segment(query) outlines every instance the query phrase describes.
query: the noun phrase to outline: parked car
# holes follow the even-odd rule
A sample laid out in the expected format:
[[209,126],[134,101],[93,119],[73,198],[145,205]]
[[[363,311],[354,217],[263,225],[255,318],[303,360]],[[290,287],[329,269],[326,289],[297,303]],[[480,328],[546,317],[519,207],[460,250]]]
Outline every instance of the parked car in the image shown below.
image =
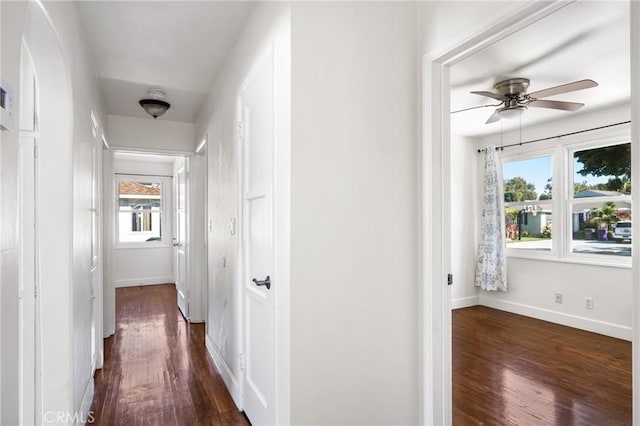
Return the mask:
[[614,232],[613,236],[616,241],[622,241],[626,240],[631,241],[632,235],[632,221],[620,221],[615,225]]

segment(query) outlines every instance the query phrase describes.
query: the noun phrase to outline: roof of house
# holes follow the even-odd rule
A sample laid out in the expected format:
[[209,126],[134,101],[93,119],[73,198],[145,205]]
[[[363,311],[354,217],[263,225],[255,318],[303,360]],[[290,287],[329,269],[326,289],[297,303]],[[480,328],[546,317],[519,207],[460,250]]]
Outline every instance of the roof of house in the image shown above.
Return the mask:
[[119,195],[159,195],[161,194],[159,186],[153,186],[144,184],[139,182],[125,181],[121,181],[119,184]]
[[579,192],[574,195],[574,198],[601,197],[599,196],[614,196],[627,195],[624,193],[616,191],[600,190],[587,189]]

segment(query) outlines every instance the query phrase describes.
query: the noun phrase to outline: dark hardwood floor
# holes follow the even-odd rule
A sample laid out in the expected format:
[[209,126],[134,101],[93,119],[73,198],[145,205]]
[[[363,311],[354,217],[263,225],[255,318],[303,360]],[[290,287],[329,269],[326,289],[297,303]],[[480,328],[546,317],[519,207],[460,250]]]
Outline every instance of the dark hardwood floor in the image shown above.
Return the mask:
[[94,425],[248,425],[246,418],[237,410],[218,372],[206,351],[204,340],[204,324],[188,324],[181,315],[176,306],[176,291],[173,285],[120,288],[116,292],[116,334],[105,340],[105,366],[95,374],[95,394],[92,406]]
[[630,425],[632,420],[631,343],[625,341],[484,307],[477,306],[453,311],[453,425]]

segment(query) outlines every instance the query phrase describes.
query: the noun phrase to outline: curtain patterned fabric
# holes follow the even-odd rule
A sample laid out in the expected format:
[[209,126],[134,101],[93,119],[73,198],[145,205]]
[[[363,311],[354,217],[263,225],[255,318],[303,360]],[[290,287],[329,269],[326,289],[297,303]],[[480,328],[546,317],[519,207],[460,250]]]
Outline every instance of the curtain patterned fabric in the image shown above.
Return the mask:
[[482,205],[481,241],[479,245],[475,278],[475,285],[486,291],[507,291],[507,279],[505,247],[504,201],[502,171],[500,165],[499,154],[494,145],[486,147],[484,154],[484,189]]

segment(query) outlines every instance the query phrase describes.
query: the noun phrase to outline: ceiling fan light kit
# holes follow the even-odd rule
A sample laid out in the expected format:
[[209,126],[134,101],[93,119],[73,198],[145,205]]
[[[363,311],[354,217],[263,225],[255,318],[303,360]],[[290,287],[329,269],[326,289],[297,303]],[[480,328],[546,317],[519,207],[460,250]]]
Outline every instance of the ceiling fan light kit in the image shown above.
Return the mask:
[[502,118],[513,118],[518,117],[529,107],[545,108],[569,111],[575,111],[583,107],[583,103],[570,102],[542,99],[542,98],[598,86],[598,83],[589,79],[581,80],[545,89],[528,94],[527,90],[531,81],[526,78],[513,78],[497,82],[494,87],[495,92],[481,91],[472,91],[471,93],[487,97],[501,101],[498,107],[485,123],[488,124],[498,121]]

